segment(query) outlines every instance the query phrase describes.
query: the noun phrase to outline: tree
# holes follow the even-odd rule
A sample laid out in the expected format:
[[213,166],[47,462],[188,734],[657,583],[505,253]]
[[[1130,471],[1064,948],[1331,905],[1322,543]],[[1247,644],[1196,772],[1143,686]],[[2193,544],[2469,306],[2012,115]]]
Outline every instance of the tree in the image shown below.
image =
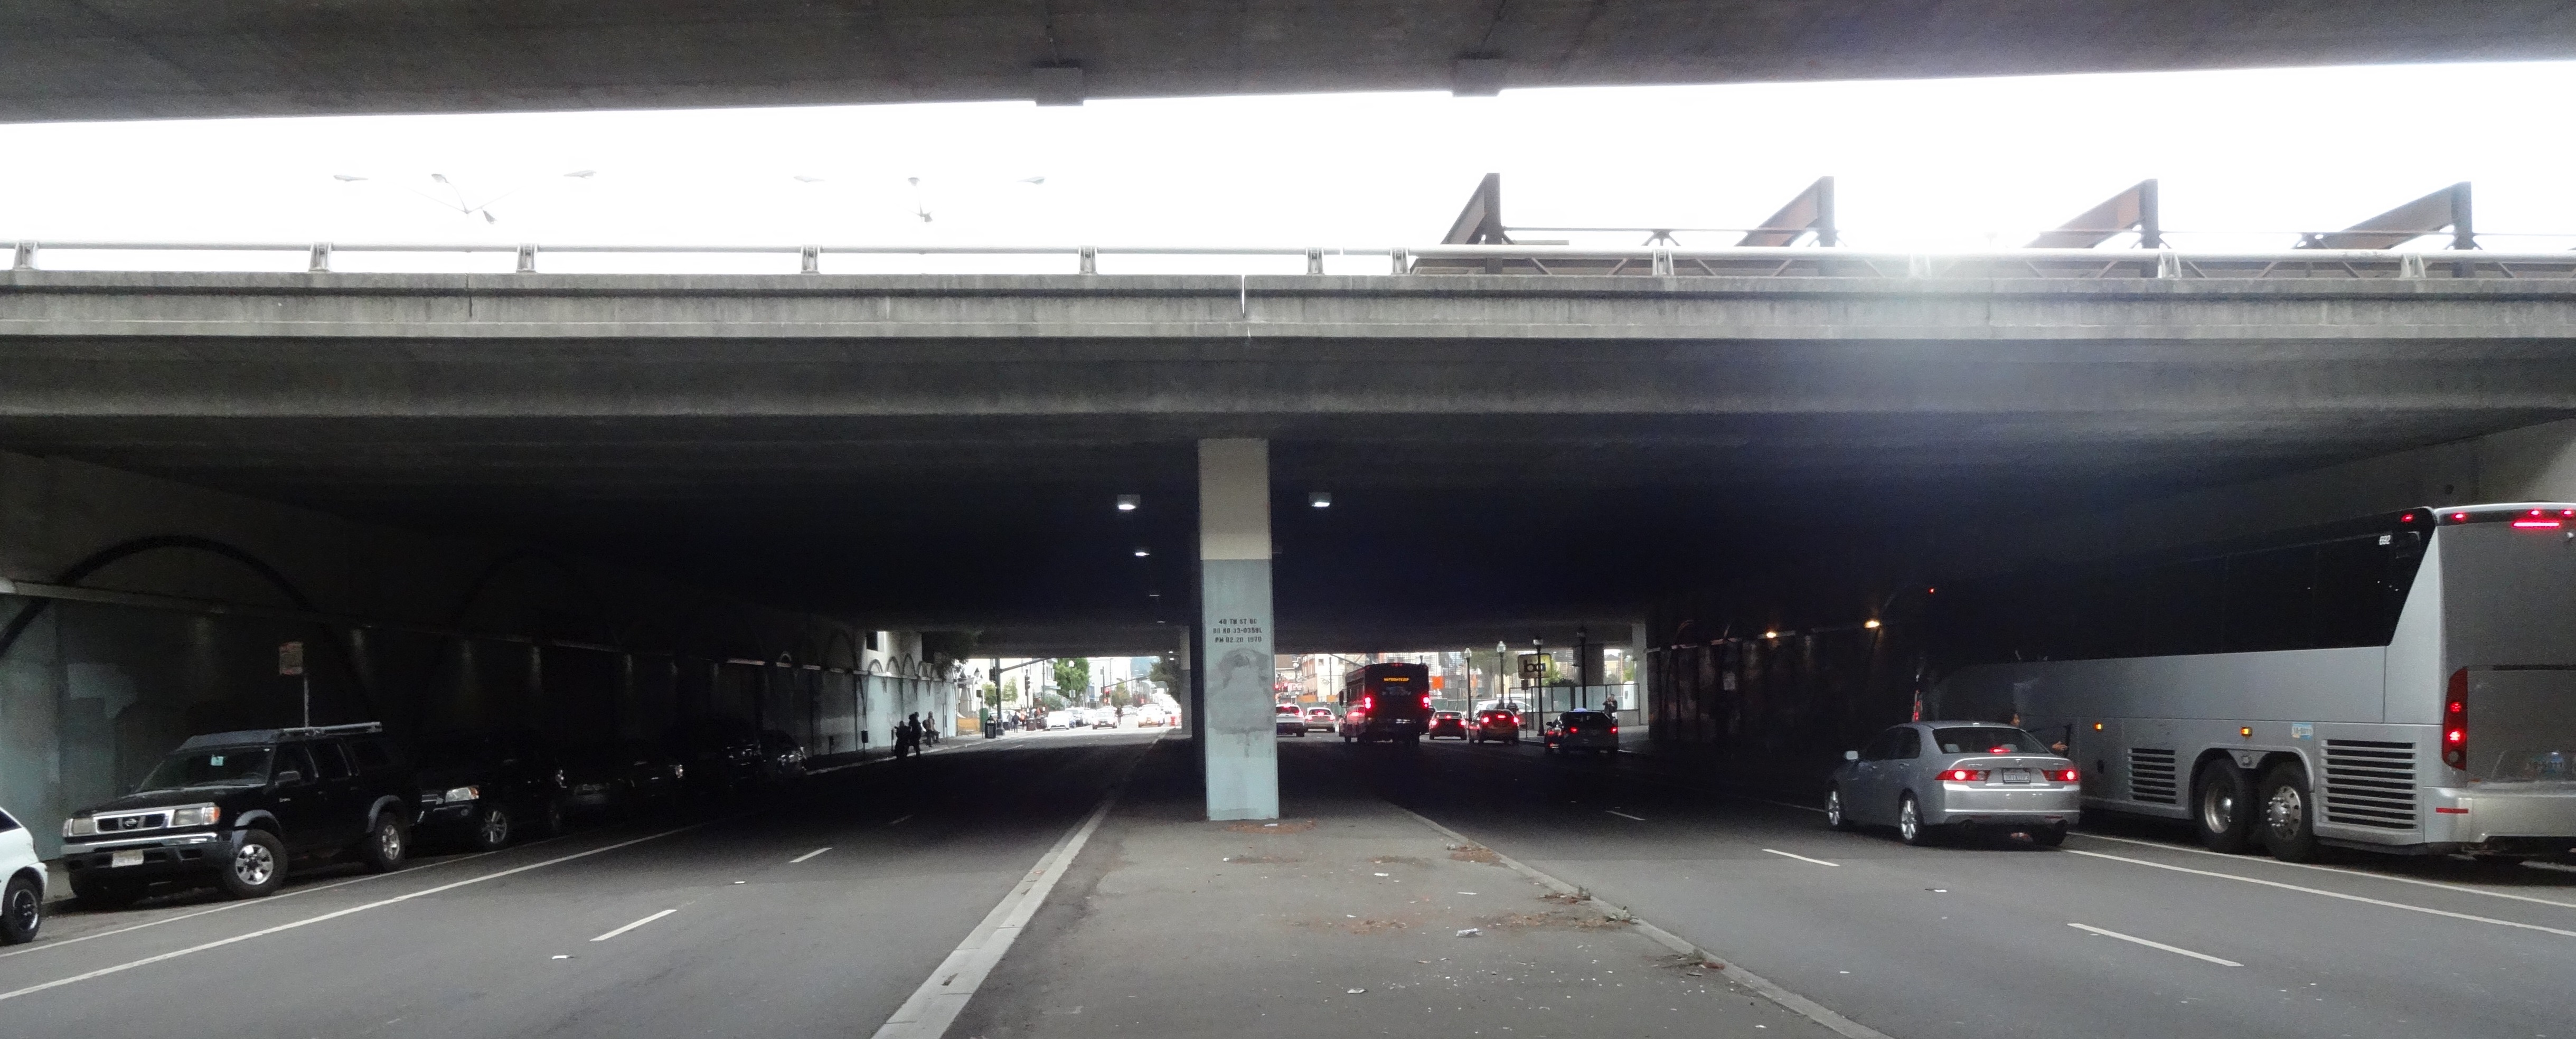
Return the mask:
[[1057,691],[1070,701],[1079,702],[1089,692],[1090,667],[1088,658],[1057,658],[1052,665],[1055,684]]
[[1165,693],[1177,696],[1180,677],[1176,661],[1169,657],[1159,657],[1151,667],[1147,676],[1148,681],[1158,684]]

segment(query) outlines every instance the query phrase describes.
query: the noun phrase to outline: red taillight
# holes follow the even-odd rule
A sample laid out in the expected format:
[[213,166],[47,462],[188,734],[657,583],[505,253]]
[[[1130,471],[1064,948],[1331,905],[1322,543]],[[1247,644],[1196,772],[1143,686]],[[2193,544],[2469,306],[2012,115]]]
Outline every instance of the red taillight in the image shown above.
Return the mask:
[[2046,775],[2051,781],[2063,783],[2073,783],[2078,781],[2080,777],[2077,769],[2049,770]]
[[1609,728],[1609,732],[1614,735],[1619,731],[1617,726],[1614,724]]
[[2564,523],[2557,519],[2521,519],[2513,522],[2511,526],[2521,529],[2563,529]]
[[1432,696],[1428,694],[1423,694],[1420,698],[1422,708],[1428,709],[1431,706]]
[[1997,746],[1990,747],[1987,753],[1992,754],[2010,754],[2018,752],[2018,748],[2010,746]]
[[2442,759],[2452,768],[2466,768],[2467,761],[2466,744],[2467,729],[2466,702],[2468,687],[2468,676],[2465,667],[2452,672],[2447,687],[2443,714]]
[[1957,769],[1949,769],[1939,773],[1936,779],[1946,782],[1983,782],[1989,774],[1986,770]]
[[1373,696],[1364,695],[1360,708],[1366,710],[1373,708]]

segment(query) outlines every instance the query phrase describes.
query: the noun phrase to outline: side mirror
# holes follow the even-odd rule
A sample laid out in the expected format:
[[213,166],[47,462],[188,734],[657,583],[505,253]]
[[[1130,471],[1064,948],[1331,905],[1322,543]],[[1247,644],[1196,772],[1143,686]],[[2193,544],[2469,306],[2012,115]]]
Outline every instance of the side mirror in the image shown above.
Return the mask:
[[283,786],[296,784],[303,781],[303,777],[300,771],[292,769],[278,771],[273,777],[273,781],[276,785]]
[[1859,754],[1857,750],[1846,750],[1843,755],[1843,760],[1848,761],[1855,761],[1859,760]]

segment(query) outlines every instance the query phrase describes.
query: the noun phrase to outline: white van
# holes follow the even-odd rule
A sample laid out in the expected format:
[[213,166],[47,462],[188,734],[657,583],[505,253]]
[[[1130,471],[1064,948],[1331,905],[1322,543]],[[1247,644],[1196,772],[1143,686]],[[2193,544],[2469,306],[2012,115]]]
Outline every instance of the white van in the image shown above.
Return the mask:
[[5,886],[0,886],[0,944],[18,944],[33,941],[41,927],[47,888],[47,868],[36,855],[31,832],[5,811],[0,811],[0,878],[5,878]]

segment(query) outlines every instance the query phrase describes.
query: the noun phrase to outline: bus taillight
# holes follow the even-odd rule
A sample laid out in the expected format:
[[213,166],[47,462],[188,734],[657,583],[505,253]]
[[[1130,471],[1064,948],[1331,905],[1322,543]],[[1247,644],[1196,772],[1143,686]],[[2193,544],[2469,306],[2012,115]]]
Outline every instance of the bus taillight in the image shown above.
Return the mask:
[[2463,769],[2467,767],[2467,732],[2466,699],[2468,688],[2468,676],[2466,667],[2453,671],[2449,680],[2445,698],[2442,728],[2442,758],[2449,767]]
[[1422,707],[1427,710],[1431,707],[1432,701],[1432,696],[1426,693],[1420,696],[1420,702]]

